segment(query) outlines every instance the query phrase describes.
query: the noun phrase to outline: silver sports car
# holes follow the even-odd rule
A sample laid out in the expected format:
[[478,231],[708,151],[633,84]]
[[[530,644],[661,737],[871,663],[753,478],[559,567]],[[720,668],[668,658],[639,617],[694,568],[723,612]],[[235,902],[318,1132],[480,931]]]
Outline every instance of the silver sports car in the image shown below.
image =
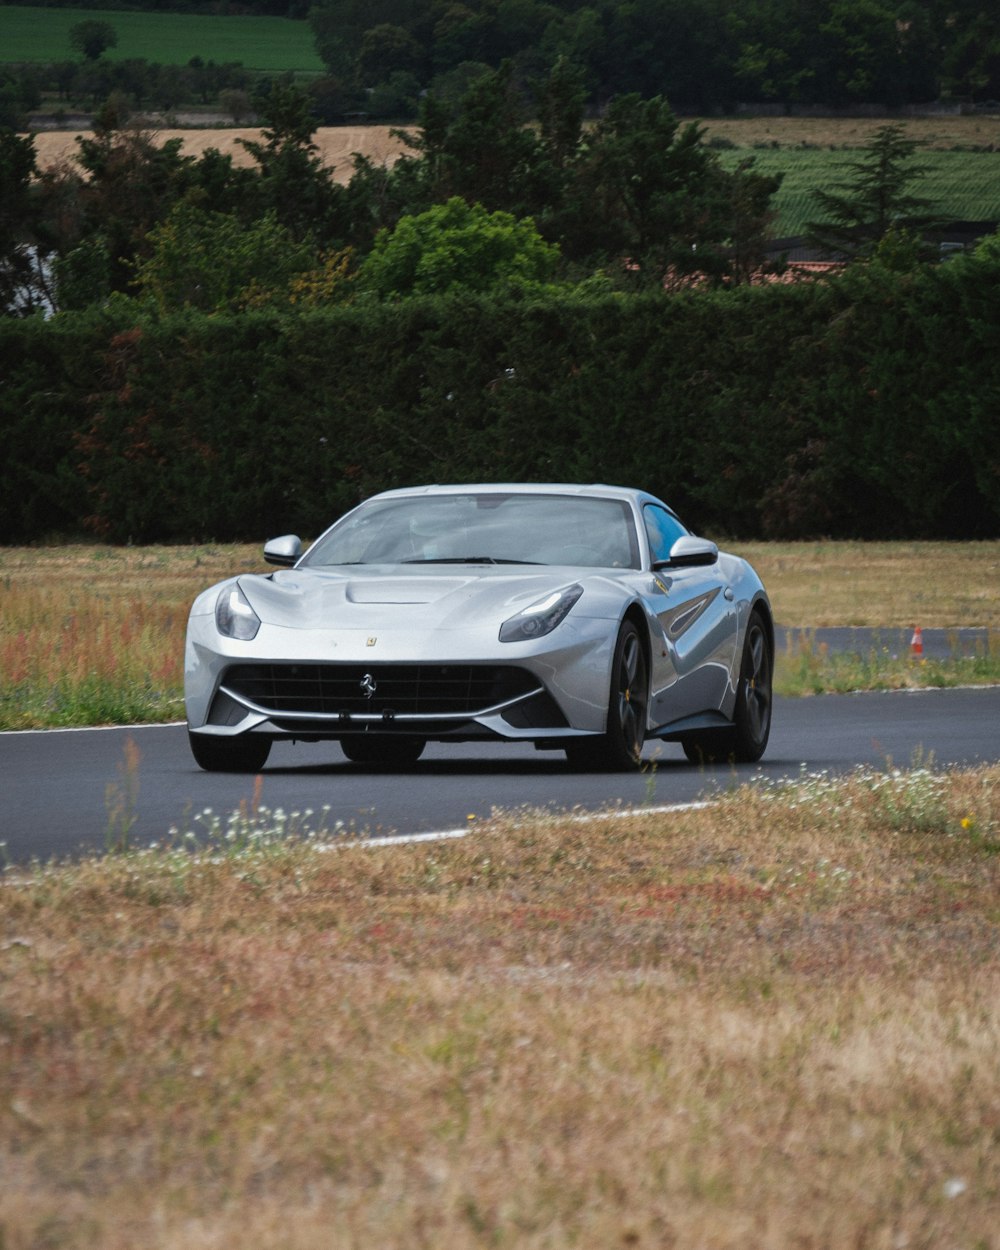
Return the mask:
[[679,741],[689,759],[758,760],[766,749],[771,721],[774,629],[766,591],[750,564],[689,533],[669,507],[645,492],[604,485],[493,485],[415,487],[376,495],[345,515],[305,551],[295,535],[269,541],[263,555],[279,571],[234,577],[201,593],[190,610],[185,659],[186,706],[192,753],[202,769],[257,772],[275,740],[337,741],[349,761],[386,766],[412,764],[432,741],[509,740],[565,751],[571,763],[584,768],[627,769],[639,767],[645,741]]

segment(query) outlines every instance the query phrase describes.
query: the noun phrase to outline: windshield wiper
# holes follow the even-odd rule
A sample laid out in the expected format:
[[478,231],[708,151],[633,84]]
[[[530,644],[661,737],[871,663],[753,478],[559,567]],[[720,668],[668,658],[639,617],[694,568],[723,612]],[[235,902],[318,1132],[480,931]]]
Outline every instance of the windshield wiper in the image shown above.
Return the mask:
[[478,556],[444,557],[431,557],[407,559],[401,562],[407,564],[485,564],[489,565],[510,564],[526,565],[538,563],[533,561],[494,557],[485,555]]

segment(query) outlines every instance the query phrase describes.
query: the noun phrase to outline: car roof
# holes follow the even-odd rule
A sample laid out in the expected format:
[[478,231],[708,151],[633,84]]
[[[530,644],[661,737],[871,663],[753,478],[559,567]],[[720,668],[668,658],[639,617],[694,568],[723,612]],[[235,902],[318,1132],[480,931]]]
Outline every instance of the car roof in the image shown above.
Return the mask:
[[503,494],[576,495],[627,500],[637,505],[648,502],[662,504],[661,500],[642,490],[605,484],[537,483],[474,483],[470,484],[435,484],[393,489],[371,497],[379,499],[456,494]]

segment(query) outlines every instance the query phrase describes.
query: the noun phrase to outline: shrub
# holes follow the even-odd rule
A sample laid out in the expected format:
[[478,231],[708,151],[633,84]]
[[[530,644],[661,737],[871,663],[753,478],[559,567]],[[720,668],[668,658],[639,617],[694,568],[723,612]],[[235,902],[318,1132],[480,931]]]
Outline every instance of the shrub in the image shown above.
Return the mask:
[[643,485],[672,502],[694,529],[740,537],[974,537],[995,534],[1000,520],[1000,437],[995,418],[1000,382],[1000,360],[990,347],[1000,313],[1000,255],[987,248],[981,254],[901,275],[874,263],[829,283],[673,294],[553,291],[458,292],[404,300],[211,315],[141,316],[124,300],[108,313],[0,321],[0,351],[10,363],[0,397],[5,489],[0,496],[0,540],[10,542],[83,525],[117,541],[255,539],[289,531],[312,534],[373,490],[428,481],[523,480],[615,481]]

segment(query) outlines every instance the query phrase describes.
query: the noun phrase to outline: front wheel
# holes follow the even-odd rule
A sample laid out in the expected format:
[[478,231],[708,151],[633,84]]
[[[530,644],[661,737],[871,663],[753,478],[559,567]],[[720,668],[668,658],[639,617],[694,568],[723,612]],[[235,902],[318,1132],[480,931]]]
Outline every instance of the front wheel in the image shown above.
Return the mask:
[[247,735],[230,738],[196,734],[189,731],[189,743],[192,754],[199,767],[208,772],[257,773],[262,769],[269,755],[272,743],[268,738]]
[[641,755],[645,737],[648,700],[648,671],[646,657],[638,629],[631,621],[625,621],[620,630],[614,653],[606,728],[602,735],[573,742],[565,748],[569,762],[576,767],[598,769],[604,771],[632,771],[641,767]]

